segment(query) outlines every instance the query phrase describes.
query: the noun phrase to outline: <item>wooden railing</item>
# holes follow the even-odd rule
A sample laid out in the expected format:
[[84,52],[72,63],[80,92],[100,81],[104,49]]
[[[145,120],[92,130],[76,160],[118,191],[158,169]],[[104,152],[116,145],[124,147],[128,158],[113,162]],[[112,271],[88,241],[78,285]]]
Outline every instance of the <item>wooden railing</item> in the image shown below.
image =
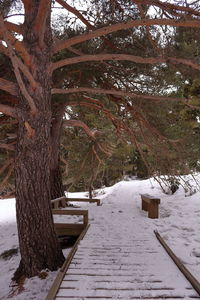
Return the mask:
[[57,209],[60,207],[64,207],[66,206],[67,202],[83,202],[96,203],[98,207],[99,206],[101,205],[100,199],[84,198],[69,198],[64,196],[62,197],[51,200],[52,206],[52,208]]
[[66,207],[66,197],[64,196],[62,197],[61,197],[51,200],[51,204],[53,209],[58,209],[60,207]]
[[54,223],[55,230],[58,236],[67,235],[75,236],[79,236],[82,232],[87,226],[88,224],[88,212],[87,210],[65,209],[53,209],[52,211],[53,215],[58,215],[83,216],[83,223],[59,223]]
[[62,207],[64,208],[66,205],[66,197],[62,197],[51,200],[52,207],[52,211],[53,215],[83,216],[83,223],[58,223],[54,223],[55,230],[58,236],[66,235],[79,236],[86,227],[87,227],[88,223],[88,210],[70,209],[59,209],[57,208]]

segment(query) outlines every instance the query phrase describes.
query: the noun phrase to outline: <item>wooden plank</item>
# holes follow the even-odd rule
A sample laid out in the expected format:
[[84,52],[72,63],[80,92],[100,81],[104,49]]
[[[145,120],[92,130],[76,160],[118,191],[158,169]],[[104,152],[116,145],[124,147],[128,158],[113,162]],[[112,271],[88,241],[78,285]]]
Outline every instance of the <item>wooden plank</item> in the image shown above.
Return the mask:
[[51,200],[51,203],[53,203],[61,201],[66,199],[66,197],[64,196],[57,198]]
[[141,198],[149,203],[149,201],[150,203],[152,199],[155,203],[160,204],[160,199],[155,197],[148,194],[141,194]]
[[156,203],[152,202],[148,204],[148,217],[153,219],[158,218],[159,218],[159,212],[158,203]]
[[53,209],[52,211],[53,215],[88,215],[88,210],[71,209]]
[[72,249],[66,259],[63,265],[57,275],[56,278],[53,283],[45,300],[54,300],[58,291],[59,288],[62,282],[62,280],[65,275],[76,252],[79,244],[80,242],[84,237],[89,228],[90,225],[88,224],[86,228],[84,229],[74,245]]
[[66,207],[66,197],[64,196],[57,198],[51,200],[51,204],[53,209],[55,208],[56,209],[60,207]]
[[148,203],[142,199],[142,210],[147,211],[148,211]]
[[68,198],[67,196],[66,201],[75,202],[86,202],[93,203],[97,203],[97,206],[100,206],[101,204],[100,199],[86,198]]
[[58,236],[65,235],[75,236],[79,236],[86,226],[83,224],[73,224],[59,223],[55,223],[54,226],[56,233]]
[[82,215],[83,217],[83,223],[85,227],[87,226],[88,222],[88,210],[78,210],[74,209],[76,210],[69,209],[65,210],[59,209],[53,209],[52,211],[53,215]]

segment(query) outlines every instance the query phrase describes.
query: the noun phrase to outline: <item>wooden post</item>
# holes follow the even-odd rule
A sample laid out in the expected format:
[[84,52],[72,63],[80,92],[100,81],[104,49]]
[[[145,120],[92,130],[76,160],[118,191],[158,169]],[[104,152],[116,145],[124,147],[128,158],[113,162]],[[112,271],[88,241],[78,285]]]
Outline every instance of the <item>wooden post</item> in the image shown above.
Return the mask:
[[83,221],[85,228],[88,224],[88,212],[85,214],[84,215]]
[[54,209],[58,209],[59,207],[59,202],[54,202]]
[[148,203],[146,202],[142,199],[142,210],[147,211],[148,211]]
[[148,194],[141,194],[142,204],[142,210],[148,211],[148,217],[154,219],[159,217],[159,209],[160,199],[157,198]]
[[63,199],[59,201],[61,202],[61,207],[65,208],[66,206],[66,198]]
[[159,216],[158,208],[158,204],[155,202],[151,201],[148,206],[149,210],[148,208],[148,217],[154,219],[154,218],[158,218]]

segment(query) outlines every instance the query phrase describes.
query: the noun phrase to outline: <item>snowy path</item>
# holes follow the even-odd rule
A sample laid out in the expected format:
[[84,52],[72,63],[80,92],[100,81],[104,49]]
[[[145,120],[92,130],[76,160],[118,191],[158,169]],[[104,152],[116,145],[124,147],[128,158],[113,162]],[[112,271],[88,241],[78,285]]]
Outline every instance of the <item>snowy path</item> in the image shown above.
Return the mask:
[[77,299],[81,300],[86,299],[149,299],[200,299],[188,281],[184,277],[165,252],[155,237],[153,231],[153,225],[152,220],[148,219],[139,208],[133,198],[139,196],[123,186],[120,190],[118,186],[117,196],[114,190],[104,201],[102,206],[98,207],[93,205],[89,207],[90,219],[90,228],[80,245],[65,276],[57,295],[56,300],[71,299]]

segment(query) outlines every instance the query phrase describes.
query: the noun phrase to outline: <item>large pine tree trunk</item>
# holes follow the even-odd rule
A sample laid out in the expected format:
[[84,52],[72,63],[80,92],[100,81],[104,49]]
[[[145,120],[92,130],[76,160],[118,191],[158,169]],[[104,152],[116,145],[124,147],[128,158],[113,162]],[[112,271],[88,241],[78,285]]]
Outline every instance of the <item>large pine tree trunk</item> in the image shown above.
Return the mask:
[[50,201],[51,197],[50,188],[51,137],[51,123],[52,119],[51,106],[51,79],[48,70],[51,57],[51,47],[52,41],[50,25],[50,5],[48,9],[45,32],[45,39],[43,44],[39,44],[38,35],[41,33],[33,30],[40,0],[32,0],[28,8],[23,29],[24,31],[24,43],[32,59],[29,69],[37,83],[37,87],[33,90],[28,81],[24,81],[26,89],[33,100],[37,109],[36,113],[32,113],[26,99],[22,96],[19,106],[18,115],[19,122],[18,135],[18,139],[16,147],[15,167],[16,189],[16,205],[17,221],[21,259],[20,265],[14,276],[16,280],[21,276],[31,277],[38,274],[43,269],[55,270],[63,264],[64,258],[54,230]]
[[16,274],[16,278],[22,275],[29,277],[36,275],[43,269],[55,270],[62,265],[64,259],[54,231],[50,202],[50,121],[42,113],[38,116],[28,122],[35,131],[34,136],[30,137],[22,120],[19,125],[19,134],[17,146],[16,165],[15,176],[16,174],[16,202],[17,220],[21,258],[20,266]]

